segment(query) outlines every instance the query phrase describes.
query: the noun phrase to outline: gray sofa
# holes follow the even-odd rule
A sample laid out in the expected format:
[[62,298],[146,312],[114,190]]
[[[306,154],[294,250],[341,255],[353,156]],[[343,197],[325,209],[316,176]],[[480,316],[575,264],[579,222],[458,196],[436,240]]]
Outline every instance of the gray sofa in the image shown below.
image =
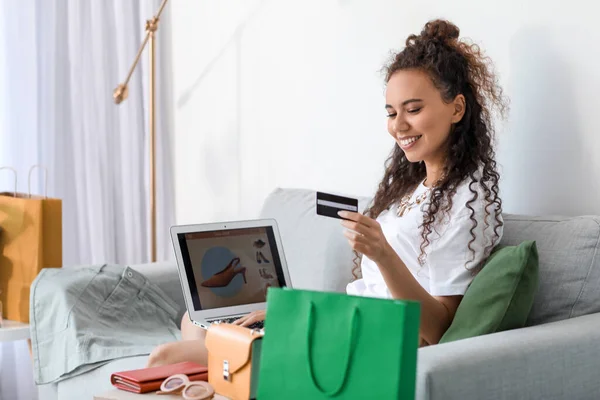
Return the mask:
[[[504,244],[514,245],[529,239],[537,241],[540,260],[540,286],[526,328],[483,336],[419,349],[418,358],[417,398],[425,400],[566,399],[600,399],[600,255],[598,251],[600,236],[600,217],[588,216],[571,218],[555,217],[533,217],[505,215]],[[276,189],[266,200],[259,216],[278,220],[292,281],[295,287],[342,292],[351,277],[352,254],[342,234],[342,228],[337,220],[315,216],[313,191],[298,189]],[[56,383],[39,387],[40,399],[91,399],[92,395],[111,389],[109,378],[111,372],[142,367],[148,356],[121,358],[82,375]],[[184,307],[177,271],[173,263],[134,266]],[[369,198],[361,198],[361,210]]]

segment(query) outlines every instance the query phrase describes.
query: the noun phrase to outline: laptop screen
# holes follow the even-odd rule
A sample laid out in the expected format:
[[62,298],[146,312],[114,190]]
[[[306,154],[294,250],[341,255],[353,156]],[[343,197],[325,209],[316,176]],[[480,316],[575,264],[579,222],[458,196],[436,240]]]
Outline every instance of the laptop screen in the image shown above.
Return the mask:
[[285,287],[285,280],[273,230],[270,226],[177,234],[195,311],[266,302],[267,287]]

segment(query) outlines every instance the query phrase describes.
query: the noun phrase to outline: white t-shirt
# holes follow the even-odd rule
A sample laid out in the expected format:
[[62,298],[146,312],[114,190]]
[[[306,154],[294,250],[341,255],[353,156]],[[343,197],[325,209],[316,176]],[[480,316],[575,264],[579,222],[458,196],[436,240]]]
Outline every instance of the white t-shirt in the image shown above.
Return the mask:
[[[474,257],[468,245],[472,238],[470,231],[473,225],[467,203],[474,195],[469,189],[470,178],[457,187],[453,200],[453,204],[448,216],[440,225],[438,213],[432,226],[436,227],[429,236],[430,243],[425,249],[425,262],[422,267],[418,261],[422,239],[420,226],[423,222],[424,210],[428,207],[431,190],[421,183],[413,193],[410,202],[414,201],[422,193],[429,191],[425,200],[408,211],[401,217],[397,217],[398,203],[382,213],[377,219],[387,240],[416,279],[427,292],[433,296],[463,295],[473,278],[472,269],[485,260],[489,254],[485,254],[485,248],[494,240],[495,247],[500,240],[503,232],[502,226],[498,229],[499,237],[494,239],[494,231],[496,211],[494,204],[488,207],[490,214],[488,218],[489,227],[484,230],[485,204],[484,193],[478,183],[472,186],[478,193],[478,198],[470,205],[474,209],[477,226],[474,231],[476,240],[470,245],[474,251]],[[347,293],[353,295],[388,298],[392,297],[376,264],[364,255],[361,264],[362,278],[348,284]]]

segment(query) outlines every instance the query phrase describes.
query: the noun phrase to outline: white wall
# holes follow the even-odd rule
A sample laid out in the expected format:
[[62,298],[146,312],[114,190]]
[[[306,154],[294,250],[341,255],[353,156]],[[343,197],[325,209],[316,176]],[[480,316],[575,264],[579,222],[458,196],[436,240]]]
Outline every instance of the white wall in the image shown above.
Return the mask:
[[417,3],[401,1],[315,0],[301,1],[250,0],[220,1],[174,0],[171,5],[173,13],[173,40],[176,122],[176,187],[177,221],[181,223],[255,217],[265,196],[276,187],[301,187],[360,195],[371,195],[382,176],[383,163],[394,143],[385,130],[384,87],[380,70],[392,50],[400,48],[409,33],[418,33],[427,20],[438,17],[449,18],[461,28],[461,35],[473,38],[495,62],[500,80],[513,103],[509,121],[499,128],[499,155],[505,211],[532,214],[600,214],[600,157],[600,121],[597,117],[600,101],[595,94],[600,92],[600,58],[600,27],[595,22],[598,6],[591,2],[547,0],[513,0],[489,2],[430,0]]

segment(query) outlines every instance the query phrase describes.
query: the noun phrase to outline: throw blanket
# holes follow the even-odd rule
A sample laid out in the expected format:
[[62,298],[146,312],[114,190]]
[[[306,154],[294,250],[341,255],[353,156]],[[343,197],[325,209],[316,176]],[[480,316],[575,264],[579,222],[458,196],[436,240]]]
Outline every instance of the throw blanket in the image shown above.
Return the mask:
[[159,288],[138,272],[128,267],[112,265],[98,266],[42,270],[31,286],[30,311],[30,321],[35,383],[40,384],[52,383],[81,374],[105,364],[116,358],[148,354],[159,344],[181,339],[178,327],[178,306]]

